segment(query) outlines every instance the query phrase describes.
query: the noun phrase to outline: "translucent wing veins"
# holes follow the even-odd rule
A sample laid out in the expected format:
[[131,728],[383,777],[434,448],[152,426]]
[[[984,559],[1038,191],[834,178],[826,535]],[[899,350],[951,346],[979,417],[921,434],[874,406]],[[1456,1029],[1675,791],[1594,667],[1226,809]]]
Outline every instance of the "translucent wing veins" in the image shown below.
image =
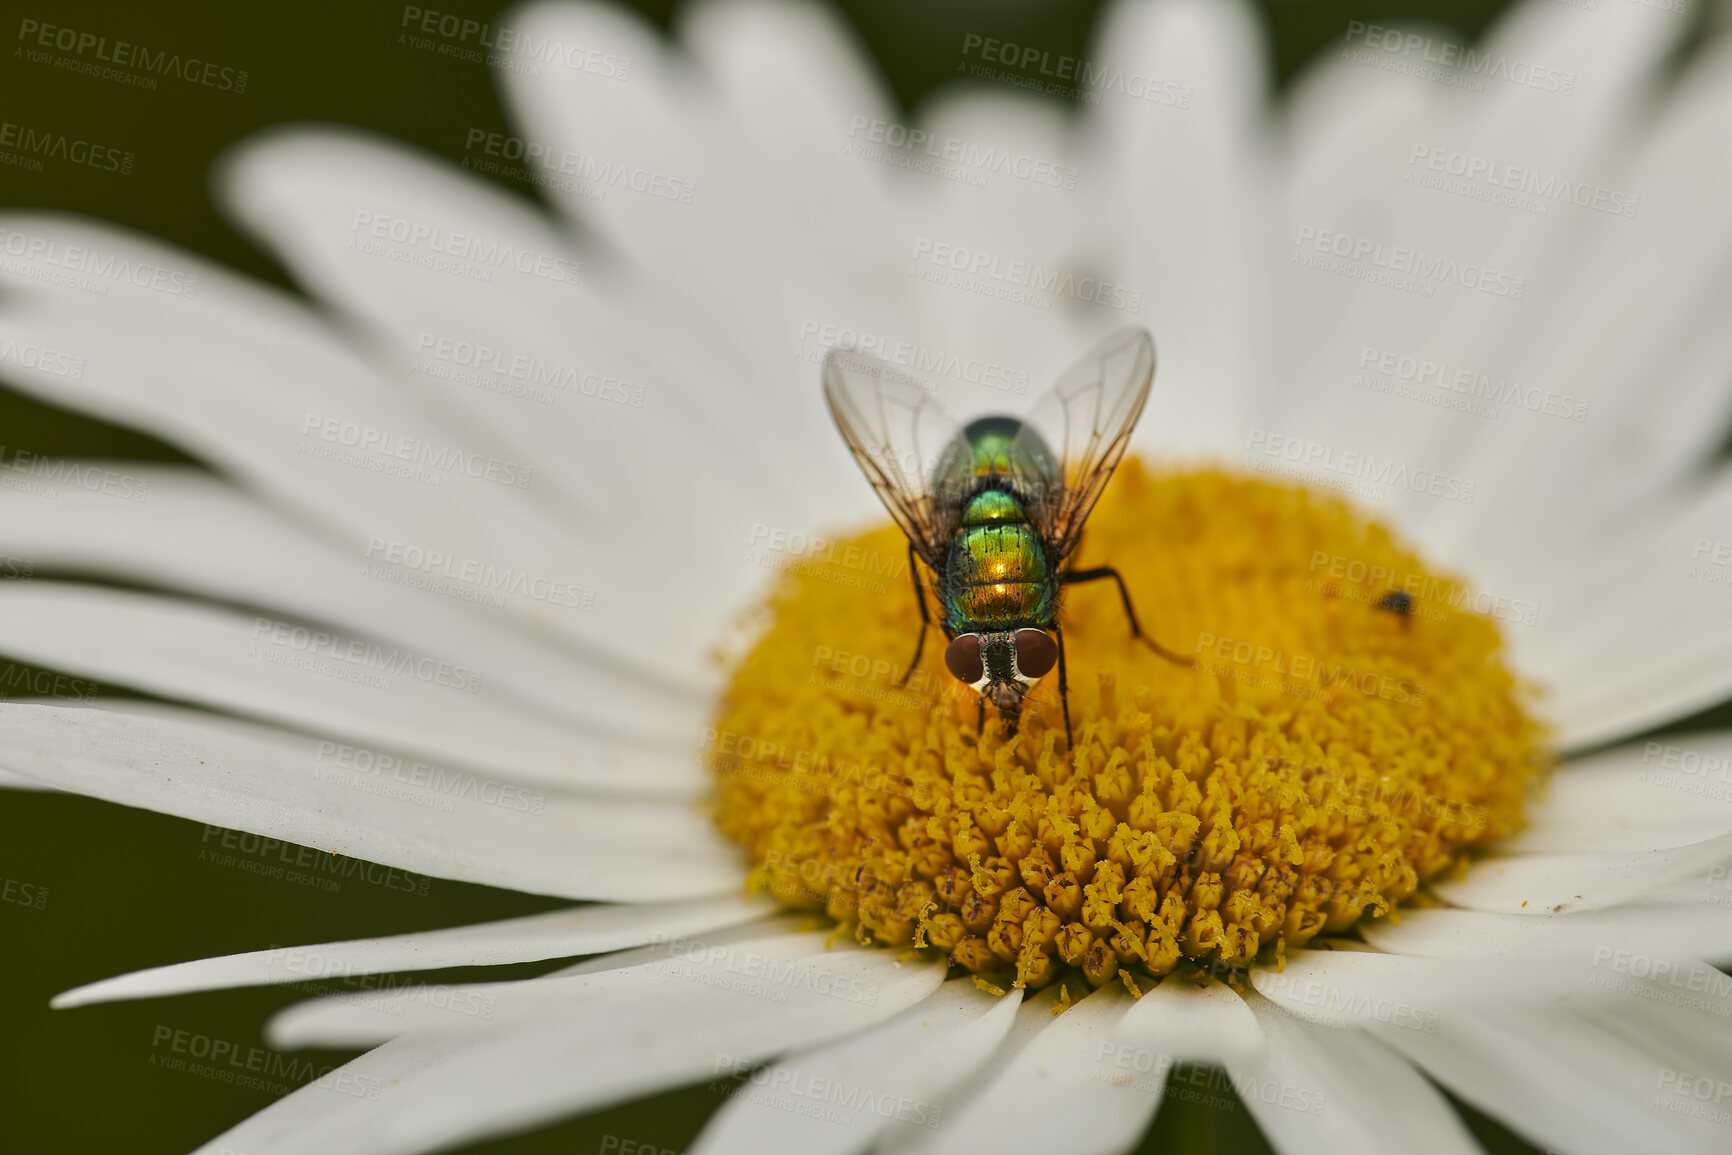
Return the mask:
[[891,515],[926,563],[936,570],[942,567],[954,527],[949,524],[951,515],[932,493],[931,478],[940,454],[957,432],[957,426],[932,396],[891,363],[864,354],[832,349],[823,364],[824,393],[830,413],[859,465]]
[[1155,363],[1154,342],[1146,330],[1134,326],[1112,333],[1062,375],[1055,387],[1039,400],[1026,419],[1024,440],[1042,440],[1060,459],[1061,486],[1042,495],[1033,511],[1043,538],[1054,555],[1063,559],[1075,549],[1087,518],[1127,448],[1133,430],[1151,391]]

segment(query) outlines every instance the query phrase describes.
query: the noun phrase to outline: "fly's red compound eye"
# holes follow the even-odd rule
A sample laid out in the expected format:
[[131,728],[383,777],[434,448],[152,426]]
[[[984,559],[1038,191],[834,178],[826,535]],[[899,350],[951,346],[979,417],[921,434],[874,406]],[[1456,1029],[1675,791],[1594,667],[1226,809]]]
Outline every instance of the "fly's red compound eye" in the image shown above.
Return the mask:
[[1056,663],[1058,655],[1057,647],[1052,637],[1043,631],[1031,628],[1017,631],[1014,636],[1018,670],[1025,677],[1038,678],[1049,672]]
[[965,634],[956,637],[945,650],[945,663],[950,672],[962,682],[972,685],[980,681],[986,675],[980,649],[979,635]]

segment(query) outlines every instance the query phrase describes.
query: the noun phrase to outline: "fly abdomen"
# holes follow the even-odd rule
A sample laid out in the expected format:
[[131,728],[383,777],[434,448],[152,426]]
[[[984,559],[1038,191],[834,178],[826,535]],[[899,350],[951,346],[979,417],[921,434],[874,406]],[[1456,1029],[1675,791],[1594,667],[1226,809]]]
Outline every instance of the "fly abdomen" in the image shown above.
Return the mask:
[[1045,551],[1037,534],[1026,521],[1005,519],[963,526],[952,541],[946,575],[947,613],[952,631],[960,632],[994,629],[1045,620],[1050,594]]

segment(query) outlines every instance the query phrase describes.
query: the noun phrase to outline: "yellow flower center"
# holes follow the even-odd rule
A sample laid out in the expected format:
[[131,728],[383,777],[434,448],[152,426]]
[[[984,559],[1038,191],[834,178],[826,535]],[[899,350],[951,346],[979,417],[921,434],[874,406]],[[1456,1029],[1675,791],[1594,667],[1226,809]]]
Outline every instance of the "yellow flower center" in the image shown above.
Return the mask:
[[1183,961],[1236,968],[1388,909],[1477,846],[1518,829],[1526,787],[1546,765],[1543,730],[1523,707],[1530,694],[1503,665],[1495,624],[1471,611],[1466,587],[1427,568],[1386,529],[1330,497],[1210,470],[1158,476],[1133,459],[1124,463],[1092,518],[1075,566],[1115,565],[1124,577],[1146,632],[1195,664],[1177,665],[1136,644],[1111,581],[1067,588],[1061,612],[1076,749],[1067,750],[1055,669],[1028,697],[1020,730],[1008,738],[990,705],[978,737],[979,698],[945,671],[936,627],[907,686],[900,685],[919,625],[901,534],[888,527],[844,543],[765,557],[783,573],[769,601],[766,630],[739,662],[707,747],[718,776],[717,823],[749,851],[752,882],[791,908],[823,911],[871,942],[936,947],[977,976],[1036,987],[1077,971],[1093,985],[1165,974]]

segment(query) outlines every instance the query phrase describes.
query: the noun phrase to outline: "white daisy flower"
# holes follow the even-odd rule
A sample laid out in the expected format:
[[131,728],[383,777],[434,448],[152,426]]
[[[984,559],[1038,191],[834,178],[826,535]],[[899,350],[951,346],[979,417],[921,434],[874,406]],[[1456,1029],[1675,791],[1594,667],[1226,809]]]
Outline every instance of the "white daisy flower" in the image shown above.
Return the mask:
[[[1010,45],[966,43],[961,63],[975,78],[904,126],[847,33],[824,11],[757,0],[694,7],[672,47],[634,17],[590,4],[534,4],[512,16],[499,67],[516,134],[470,141],[474,167],[526,169],[559,217],[447,162],[350,130],[291,128],[242,144],[220,172],[220,201],[317,302],[311,304],[102,222],[11,212],[35,260],[128,269],[105,288],[7,263],[0,368],[15,387],[156,434],[216,469],[129,468],[129,487],[77,484],[44,504],[23,471],[0,494],[3,544],[38,567],[122,580],[1,584],[0,651],[155,696],[146,703],[0,705],[0,764],[12,785],[65,789],[408,870],[587,903],[486,925],[180,962],[67,991],[59,1006],[344,976],[593,957],[535,979],[313,998],[271,1020],[273,1045],[373,1048],[211,1141],[202,1151],[406,1153],[446,1149],[692,1082],[747,1076],[694,1151],[1123,1151],[1139,1142],[1178,1062],[1215,1065],[1280,1152],[1475,1149],[1440,1086],[1538,1145],[1574,1153],[1726,1149],[1732,1126],[1732,979],[1730,737],[1713,731],[1611,745],[1732,694],[1727,477],[1713,457],[1728,409],[1732,44],[1716,39],[1663,79],[1682,22],[1643,4],[1521,6],[1469,58],[1422,31],[1357,28],[1271,113],[1259,30],[1242,4],[1192,0],[1117,5],[1068,77]],[[820,405],[818,362],[831,347],[880,353],[960,413],[1020,410],[1098,339],[1130,322],[1153,329],[1162,359],[1152,400],[1080,556],[1123,568],[1149,633],[1194,659],[1187,668],[1131,647],[1111,590],[1067,601],[1077,747],[1067,751],[1050,691],[1018,736],[976,721],[929,651],[910,688],[897,685],[917,620],[895,531],[842,532],[883,520]],[[1539,682],[1556,749],[1608,748],[1546,773],[1529,690]],[[1078,89],[1075,118],[1018,90],[1037,82]],[[1375,508],[1373,523],[1300,481]]]

